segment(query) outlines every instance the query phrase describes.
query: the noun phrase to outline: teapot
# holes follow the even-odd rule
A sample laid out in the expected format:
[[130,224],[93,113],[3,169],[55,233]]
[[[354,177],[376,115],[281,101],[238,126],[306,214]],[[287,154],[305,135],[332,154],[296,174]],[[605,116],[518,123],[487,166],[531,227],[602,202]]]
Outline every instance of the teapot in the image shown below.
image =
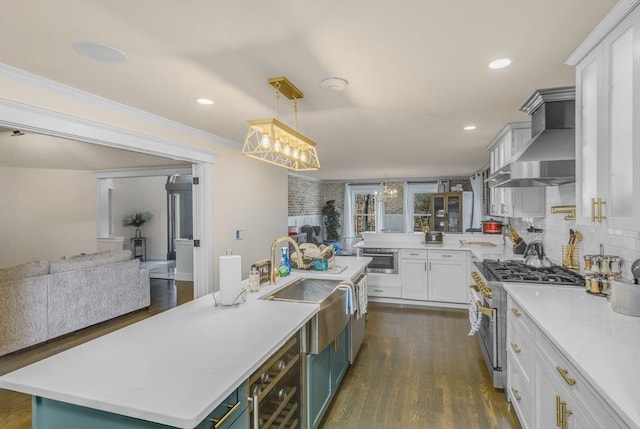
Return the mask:
[[543,243],[539,240],[534,240],[527,245],[524,252],[525,265],[535,268],[545,268],[550,267],[554,264],[545,256],[544,252]]

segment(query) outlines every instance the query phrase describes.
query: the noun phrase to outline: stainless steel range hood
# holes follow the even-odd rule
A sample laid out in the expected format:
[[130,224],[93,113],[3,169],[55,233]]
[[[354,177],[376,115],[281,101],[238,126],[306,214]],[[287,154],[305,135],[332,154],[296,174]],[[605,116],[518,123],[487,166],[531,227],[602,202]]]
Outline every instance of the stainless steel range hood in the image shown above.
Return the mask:
[[513,160],[490,177],[492,187],[531,187],[552,186],[574,182],[575,178],[575,87],[562,87],[537,90],[525,103],[520,110],[532,115],[532,138],[519,153],[515,154]]

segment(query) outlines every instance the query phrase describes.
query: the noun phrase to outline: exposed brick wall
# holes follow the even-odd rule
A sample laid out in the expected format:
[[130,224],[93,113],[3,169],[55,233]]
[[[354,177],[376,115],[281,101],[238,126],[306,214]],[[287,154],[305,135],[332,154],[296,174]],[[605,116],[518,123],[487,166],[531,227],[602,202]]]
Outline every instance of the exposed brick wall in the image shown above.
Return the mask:
[[384,182],[388,187],[397,191],[396,196],[388,200],[385,205],[385,210],[386,214],[403,214],[403,198],[404,182]]
[[319,181],[309,180],[294,176],[288,176],[288,216],[309,215],[313,215],[320,214],[325,202],[324,199],[322,182]]
[[337,211],[342,215],[344,212],[344,193],[345,183],[332,183],[324,183],[323,186],[324,198],[324,202],[331,200],[335,200],[335,206]]

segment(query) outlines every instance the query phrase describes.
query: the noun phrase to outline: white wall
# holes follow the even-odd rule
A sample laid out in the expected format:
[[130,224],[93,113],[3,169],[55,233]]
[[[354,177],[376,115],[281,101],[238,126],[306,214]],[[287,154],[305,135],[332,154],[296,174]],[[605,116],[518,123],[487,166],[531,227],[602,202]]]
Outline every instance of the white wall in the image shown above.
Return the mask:
[[92,172],[82,171],[0,167],[0,268],[40,259],[56,259],[81,253],[88,253],[96,251],[96,193],[95,180]]
[[167,252],[167,199],[165,187],[167,176],[153,176],[151,177],[143,177],[111,179],[114,187],[115,221],[115,235],[125,237],[124,246],[127,250],[130,246],[130,238],[134,236],[135,226],[123,226],[123,217],[139,212],[149,212],[154,216],[151,220],[144,223],[140,228],[142,236],[146,237],[146,260],[166,260]]
[[[215,263],[214,268],[217,273],[219,256],[224,255],[227,248],[231,248],[234,253],[242,256],[243,277],[248,277],[250,265],[254,262],[269,256],[271,244],[277,237],[287,235],[288,193],[288,183],[287,170],[240,155],[240,151],[233,148],[224,147],[219,151],[214,164],[214,247]],[[244,240],[235,240],[235,229],[243,229]],[[218,278],[216,274],[214,285],[218,289]]]

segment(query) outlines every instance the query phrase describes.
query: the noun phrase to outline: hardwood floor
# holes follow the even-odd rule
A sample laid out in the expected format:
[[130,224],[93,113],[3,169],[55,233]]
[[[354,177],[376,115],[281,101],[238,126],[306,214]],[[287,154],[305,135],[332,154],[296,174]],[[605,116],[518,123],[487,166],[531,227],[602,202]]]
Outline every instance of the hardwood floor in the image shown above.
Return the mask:
[[476,338],[467,336],[469,325],[467,311],[404,307],[370,303],[366,339],[354,365],[350,367],[338,392],[321,425],[321,429],[341,428],[346,429],[417,429],[520,428],[517,419],[506,402],[502,391],[493,388]]
[[[134,312],[81,330],[54,340],[24,350],[0,357],[0,375],[7,373],[63,351],[126,326],[154,315],[193,299],[193,283],[158,279],[151,279],[151,303],[148,309]],[[31,429],[31,396],[1,389],[0,390],[0,429]]]
[[[323,421],[321,429],[466,429],[521,428],[500,391],[492,388],[476,338],[467,336],[469,325],[466,311],[456,311],[394,306],[370,303],[367,337],[354,366],[349,369],[341,387]],[[151,305],[148,310],[138,311],[37,346],[0,358],[0,374],[4,374],[158,313],[190,300],[193,292],[192,283],[153,279],[151,283]],[[31,396],[0,389],[0,428],[5,429],[31,429]]]

